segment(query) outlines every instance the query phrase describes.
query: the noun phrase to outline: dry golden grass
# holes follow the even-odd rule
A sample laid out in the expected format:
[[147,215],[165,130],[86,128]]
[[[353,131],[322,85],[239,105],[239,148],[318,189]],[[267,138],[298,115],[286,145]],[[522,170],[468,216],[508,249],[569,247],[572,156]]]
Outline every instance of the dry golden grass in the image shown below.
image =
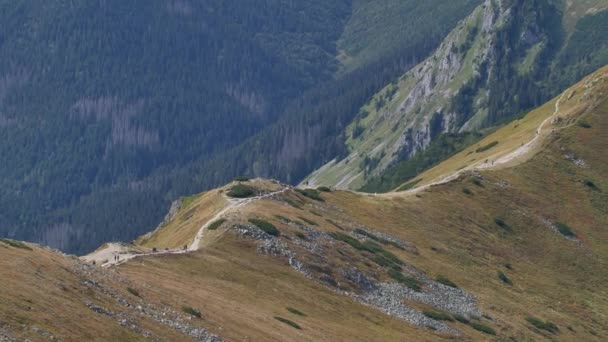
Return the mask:
[[[33,251],[8,247],[0,242],[0,280],[2,278],[0,296],[0,334],[3,329],[10,330],[18,340],[42,341],[49,339],[36,332],[35,328],[49,333],[63,341],[144,341],[143,337],[124,328],[116,321],[89,309],[84,302],[88,301],[106,309],[116,312],[123,310],[116,301],[102,293],[91,289],[83,285],[83,278],[72,272],[72,266],[77,260],[31,245]],[[142,328],[168,340],[184,340],[184,336],[143,317],[138,317],[138,323]],[[103,286],[113,286],[127,297],[125,285],[108,283]]]
[[222,194],[224,189],[217,189],[194,197],[185,207],[181,208],[175,217],[156,231],[147,236],[143,236],[136,241],[136,244],[142,246],[149,248],[155,247],[160,249],[169,248],[171,249],[180,248],[191,243],[201,227],[226,205],[226,201]]
[[[149,295],[165,299],[166,304],[178,307],[189,305],[200,309],[204,318],[209,321],[209,327],[216,331],[220,330],[223,337],[230,340],[274,341],[388,341],[408,339],[419,341],[439,340],[447,337],[414,327],[363,305],[358,304],[348,297],[340,295],[304,278],[289,267],[285,261],[269,256],[262,256],[256,253],[255,248],[249,241],[241,240],[230,234],[226,234],[212,246],[195,254],[153,258],[148,259],[144,262],[132,262],[120,267],[121,273],[142,283],[155,284],[146,290]],[[276,320],[274,316],[283,317],[297,323],[303,330],[297,330]],[[293,307],[307,315],[301,316],[288,312],[287,307]]]

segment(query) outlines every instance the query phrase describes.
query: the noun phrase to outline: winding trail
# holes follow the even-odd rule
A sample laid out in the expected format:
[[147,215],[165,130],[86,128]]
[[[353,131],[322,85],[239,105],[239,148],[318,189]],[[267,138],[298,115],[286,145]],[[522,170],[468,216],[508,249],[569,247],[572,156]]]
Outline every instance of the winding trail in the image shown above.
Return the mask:
[[565,91],[557,100],[555,104],[555,109],[552,115],[551,115],[544,120],[536,130],[534,137],[530,141],[516,149],[500,157],[493,162],[485,161],[480,161],[463,169],[459,170],[436,181],[407,191],[387,193],[386,195],[394,196],[396,194],[404,195],[417,193],[425,190],[437,185],[445,184],[458,178],[465,172],[475,170],[483,170],[493,168],[510,162],[519,157],[527,154],[534,148],[541,137],[541,134],[545,126],[555,118],[560,112],[560,105],[562,100],[566,93]]
[[[227,213],[241,207],[256,201],[272,197],[292,189],[288,186],[281,190],[254,197],[241,199],[230,198],[226,197],[228,204],[211,218],[200,228],[190,244],[184,249],[177,249],[154,252],[149,251],[143,252],[137,252],[133,248],[121,243],[108,243],[107,247],[103,249],[92,253],[81,258],[86,262],[99,261],[106,261],[101,267],[110,267],[122,264],[138,257],[191,253],[199,250],[200,246],[208,227]],[[527,154],[534,148],[540,139],[544,128],[550,122],[559,114],[561,101],[565,95],[565,91],[558,99],[555,104],[555,109],[552,115],[546,118],[536,130],[534,137],[527,143],[491,162],[487,161],[480,161],[463,169],[443,177],[437,181],[407,191],[387,193],[380,195],[389,197],[397,195],[401,196],[421,192],[434,186],[447,183],[456,179],[461,176],[464,172],[475,170],[481,170],[493,168],[510,162],[519,157]],[[118,261],[114,257],[119,256]],[[362,194],[363,195],[370,196],[370,194]]]
[[[200,244],[208,227],[227,213],[236,209],[257,201],[272,197],[285,192],[292,188],[288,186],[280,190],[262,195],[243,199],[230,198],[224,195],[228,202],[226,206],[211,218],[200,228],[190,244],[186,249],[172,249],[153,252],[149,249],[145,252],[138,252],[133,250],[133,248],[121,243],[108,243],[106,248],[96,251],[81,258],[86,262],[95,262],[107,261],[100,266],[107,268],[125,263],[131,260],[139,257],[168,255],[185,254],[194,252],[200,250]],[[118,260],[114,259],[118,255]]]

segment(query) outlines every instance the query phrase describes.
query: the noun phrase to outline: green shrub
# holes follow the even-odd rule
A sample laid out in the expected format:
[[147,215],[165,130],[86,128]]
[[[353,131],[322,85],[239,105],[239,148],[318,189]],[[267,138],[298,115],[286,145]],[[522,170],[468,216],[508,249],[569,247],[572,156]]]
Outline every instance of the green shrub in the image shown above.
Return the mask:
[[450,315],[448,313],[436,311],[426,310],[422,313],[426,316],[432,319],[442,321],[454,321],[454,318]]
[[441,275],[438,275],[436,279],[436,281],[444,285],[455,288],[458,288],[458,286],[453,282],[445,276]]
[[310,225],[314,226],[318,226],[318,223],[315,222],[304,217],[298,216],[298,218]]
[[15,248],[31,251],[33,250],[33,249],[24,243],[22,242],[10,239],[0,239],[0,243],[1,242]]
[[275,319],[292,327],[299,330],[302,330],[302,328],[296,323],[287,319],[278,316],[274,316]]
[[239,177],[235,177],[233,181],[240,182],[246,182],[250,180],[250,178],[243,176],[237,176]]
[[300,205],[294,201],[288,198],[286,198],[285,201],[291,206],[297,209],[302,209],[301,205]]
[[259,228],[263,231],[273,236],[279,236],[280,234],[279,230],[272,224],[271,223],[264,220],[255,218],[252,218],[248,220],[248,221],[253,224]]
[[467,188],[463,188],[462,191],[464,194],[469,195],[473,195],[473,192]]
[[319,201],[324,201],[321,197],[319,191],[314,189],[295,189],[297,192],[305,196],[306,197]]
[[584,183],[586,186],[594,190],[599,190],[599,189],[595,183],[593,181],[589,180],[585,180]]
[[346,230],[345,229],[334,221],[330,219],[326,219],[327,222],[342,230]]
[[308,240],[308,238],[305,234],[300,232],[296,232],[295,235],[297,237],[303,240]]
[[567,237],[573,238],[577,236],[576,235],[573,231],[571,227],[566,224],[557,222],[559,223],[556,223],[556,227],[561,234]]
[[329,235],[336,240],[344,242],[348,244],[354,248],[361,251],[365,251],[369,252],[373,254],[372,260],[382,266],[390,266],[394,264],[399,265],[403,265],[403,262],[396,256],[390,252],[383,249],[383,247],[374,242],[370,241],[366,241],[362,243],[361,241],[346,234],[339,232],[333,232],[329,234]]
[[508,285],[512,285],[512,282],[507,276],[504,272],[500,271],[498,273],[498,278],[504,283]]
[[455,320],[464,324],[470,324],[470,320],[465,317],[465,316],[458,314],[454,314],[453,316]]
[[221,225],[227,221],[224,217],[213,222],[209,225],[207,229],[212,231],[218,229]]
[[390,269],[388,272],[389,276],[398,282],[416,291],[420,291],[421,290],[421,286],[419,281],[411,277],[407,277],[402,274],[401,272],[394,269]]
[[287,310],[292,313],[296,315],[303,316],[303,317],[307,316],[307,315],[300,311],[292,307],[287,307]]
[[495,142],[489,143],[489,144],[478,148],[475,152],[478,153],[484,152],[491,149],[499,144],[499,142],[497,141],[493,141]]
[[502,228],[507,230],[511,228],[510,227],[504,220],[505,219],[499,218],[495,218],[494,223],[495,221],[495,224]]
[[593,127],[592,126],[589,122],[588,122],[584,120],[582,120],[582,119],[578,121],[578,126],[584,128],[588,129]]
[[282,215],[275,215],[276,218],[287,223],[295,223],[295,221],[294,221],[289,218]]
[[472,183],[477,186],[483,188],[484,186],[482,182],[479,178],[473,178]]
[[186,208],[192,204],[197,197],[197,195],[192,195],[194,196],[183,197],[181,200],[181,206],[182,208]]
[[404,248],[398,244],[394,242],[377,236],[362,229],[357,228],[353,231],[358,234],[359,234],[385,245],[390,245],[396,248],[403,250]]
[[551,333],[557,333],[559,330],[558,326],[551,322],[547,321],[546,322],[539,319],[535,317],[530,316],[526,318],[526,322],[527,321],[534,326],[539,329],[547,331]]
[[496,335],[496,331],[492,328],[482,323],[473,321],[469,323],[470,326],[476,330],[491,335]]
[[321,186],[317,188],[318,191],[323,192],[329,192],[333,191],[328,187],[326,186]]
[[237,184],[231,188],[227,194],[229,197],[238,198],[245,198],[253,196],[255,194],[255,190],[251,187],[246,185],[241,184]]
[[127,287],[127,291],[133,295],[137,297],[141,297],[139,291],[136,290],[136,289],[129,287]]
[[182,311],[194,317],[201,318],[201,313],[200,311],[189,306],[183,306],[182,309]]

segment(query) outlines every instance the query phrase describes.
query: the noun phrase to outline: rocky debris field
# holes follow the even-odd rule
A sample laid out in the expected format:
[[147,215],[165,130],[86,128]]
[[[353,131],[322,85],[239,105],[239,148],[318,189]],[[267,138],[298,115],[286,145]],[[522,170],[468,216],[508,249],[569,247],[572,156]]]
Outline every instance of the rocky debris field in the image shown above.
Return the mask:
[[101,295],[115,300],[123,310],[115,312],[87,300],[84,300],[85,305],[94,312],[117,321],[120,325],[139,335],[152,340],[160,340],[154,334],[141,328],[138,323],[142,317],[147,318],[192,338],[199,341],[212,342],[223,341],[220,337],[211,333],[202,327],[193,324],[191,316],[176,311],[171,308],[150,303],[140,298],[135,302],[128,300],[112,287],[106,284],[111,281],[122,284],[126,288],[132,285],[114,270],[98,268],[75,260],[71,270],[81,277],[81,284],[94,291],[97,297]]
[[[424,272],[404,263],[401,267],[404,272],[421,284],[420,289],[416,290],[399,283],[382,281],[378,278],[378,274],[386,273],[386,268],[377,266],[377,271],[364,270],[354,263],[359,257],[356,251],[350,251],[353,255],[345,256],[349,264],[336,264],[329,261],[338,249],[348,250],[347,246],[337,248],[338,241],[329,234],[313,225],[283,217],[279,217],[283,223],[293,229],[288,232],[281,231],[279,237],[268,234],[252,224],[235,224],[229,230],[243,238],[255,241],[258,253],[281,258],[295,270],[307,278],[311,279],[338,293],[349,296],[354,300],[396,317],[417,326],[460,336],[460,332],[443,322],[429,317],[419,310],[407,305],[404,301],[414,301],[453,314],[461,315],[467,318],[481,317],[484,313],[478,309],[475,297],[464,290],[441,284],[427,277]],[[341,226],[354,228],[350,231],[340,227],[340,231],[362,242],[368,241],[398,249],[414,254],[418,253],[416,246],[391,235],[379,232],[355,222],[340,222]],[[345,291],[344,282],[350,283],[357,291]],[[323,205],[316,205],[316,210],[323,211]]]

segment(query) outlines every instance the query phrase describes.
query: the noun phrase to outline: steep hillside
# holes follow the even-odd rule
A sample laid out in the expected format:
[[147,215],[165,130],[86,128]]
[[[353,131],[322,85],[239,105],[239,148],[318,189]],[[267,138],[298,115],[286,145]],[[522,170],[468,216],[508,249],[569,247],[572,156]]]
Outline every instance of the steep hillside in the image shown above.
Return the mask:
[[[426,57],[461,18],[471,12],[473,0],[457,0],[433,10],[437,20],[418,25],[413,21],[384,20],[395,13],[382,7],[372,18],[367,15],[377,7],[352,0],[257,1],[253,4],[236,1],[157,0],[110,4],[105,1],[69,2],[26,1],[0,3],[0,156],[0,235],[48,244],[69,252],[88,252],[107,239],[131,239],[153,228],[173,199],[218,186],[241,174],[259,174],[295,183],[327,159],[343,152],[343,143],[339,135],[360,106],[389,81]],[[368,39],[389,27],[397,32],[417,32],[374,48],[371,56],[352,53],[352,41]],[[409,18],[420,16],[429,9],[425,6],[412,6],[399,10]],[[370,32],[359,31],[367,19],[380,23]],[[351,54],[349,67],[340,57],[347,49]]]
[[523,2],[503,1],[487,1],[481,5],[449,35],[433,55],[374,96],[373,100],[364,106],[344,133],[347,138],[348,156],[334,159],[307,178],[308,184],[323,184],[358,189],[370,182],[378,184],[374,178],[387,173],[396,173],[395,168],[406,168],[399,162],[405,162],[424,150],[443,133],[457,134],[476,131],[505,121],[546,101],[584,75],[608,63],[608,45],[604,33],[607,2],[593,2],[577,1],[564,3],[541,0]]
[[[12,241],[0,241],[1,278],[5,289],[0,296],[0,337],[38,339],[49,334],[63,340],[88,338],[149,339],[170,340],[188,335],[196,340],[258,340],[286,341],[317,340],[510,340],[604,341],[608,336],[608,293],[604,285],[608,280],[608,156],[605,147],[608,143],[608,68],[601,69],[561,95],[558,115],[534,115],[539,133],[518,127],[532,127],[532,121],[508,127],[514,134],[504,136],[504,142],[477,153],[499,160],[522,147],[516,142],[531,139],[530,147],[507,162],[485,163],[430,186],[377,196],[329,189],[294,188],[274,181],[241,179],[221,188],[183,200],[158,229],[129,244],[107,244],[81,261],[41,248]],[[440,165],[444,172],[458,172],[463,155],[456,155]],[[546,106],[556,108],[554,100]]]

